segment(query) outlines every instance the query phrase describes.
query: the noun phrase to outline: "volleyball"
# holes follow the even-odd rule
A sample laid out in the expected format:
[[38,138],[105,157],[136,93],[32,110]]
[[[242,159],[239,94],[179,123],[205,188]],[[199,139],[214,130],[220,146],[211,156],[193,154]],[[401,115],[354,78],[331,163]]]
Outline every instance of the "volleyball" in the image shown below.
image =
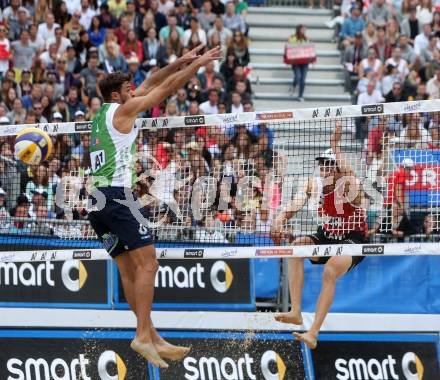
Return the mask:
[[41,130],[41,129],[29,127],[17,134],[14,147],[15,157],[20,160],[29,165],[33,165],[38,164],[42,161],[46,160],[50,155],[52,150],[52,141],[48,134]]

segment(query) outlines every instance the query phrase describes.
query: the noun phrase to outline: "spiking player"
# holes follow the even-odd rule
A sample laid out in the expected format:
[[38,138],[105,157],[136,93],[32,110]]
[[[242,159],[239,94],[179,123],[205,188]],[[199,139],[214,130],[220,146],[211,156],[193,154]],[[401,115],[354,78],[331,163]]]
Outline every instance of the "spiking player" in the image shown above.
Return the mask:
[[[293,245],[346,244],[364,243],[366,231],[365,210],[361,205],[364,198],[359,181],[340,149],[340,142],[342,134],[342,123],[337,122],[330,143],[331,148],[316,158],[319,166],[320,173],[319,177],[306,179],[303,187],[277,217],[272,230],[272,235],[276,244],[279,245],[282,239],[291,237],[291,232],[287,232],[283,225],[315,197],[318,201],[316,205],[319,223],[318,231],[312,235],[298,237],[294,240]],[[322,287],[316,308],[315,319],[308,332],[302,333],[293,333],[297,340],[304,341],[307,346],[312,349],[316,348],[319,331],[332,304],[337,280],[360,263],[364,257],[337,256],[310,258],[312,264],[324,264]],[[289,286],[291,302],[291,312],[276,314],[275,319],[280,322],[302,325],[301,304],[304,275],[304,258],[291,258],[288,265],[289,273]]]
[[196,74],[199,68],[214,60],[221,59],[221,49],[217,47],[200,56],[196,55],[203,46],[199,46],[142,83],[135,91],[131,91],[129,76],[119,72],[107,75],[98,85],[105,102],[93,120],[92,129],[90,155],[95,192],[92,198],[98,205],[100,197],[105,199],[105,206],[89,213],[89,219],[94,230],[111,256],[117,263],[127,301],[137,318],[136,336],[130,346],[154,365],[165,369],[169,365],[162,359],[179,360],[189,352],[189,348],[171,345],[159,336],[152,323],[150,315],[153,298],[155,277],[158,265],[151,235],[146,227],[139,222],[128,207],[117,200],[126,200],[125,193],[134,198],[131,188],[133,184],[136,149],[135,143],[138,131],[135,125],[135,121],[139,114],[162,102],[166,98],[183,86],[186,82]]

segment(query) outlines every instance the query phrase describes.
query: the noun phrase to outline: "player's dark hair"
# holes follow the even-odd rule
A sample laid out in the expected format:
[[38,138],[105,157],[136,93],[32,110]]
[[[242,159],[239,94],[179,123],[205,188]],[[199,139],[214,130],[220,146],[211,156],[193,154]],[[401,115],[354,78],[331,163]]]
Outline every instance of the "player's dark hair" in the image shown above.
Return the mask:
[[120,72],[116,72],[107,75],[106,77],[99,82],[99,88],[102,96],[106,102],[111,102],[111,92],[120,92],[122,85],[126,82],[130,82],[131,78],[130,75]]

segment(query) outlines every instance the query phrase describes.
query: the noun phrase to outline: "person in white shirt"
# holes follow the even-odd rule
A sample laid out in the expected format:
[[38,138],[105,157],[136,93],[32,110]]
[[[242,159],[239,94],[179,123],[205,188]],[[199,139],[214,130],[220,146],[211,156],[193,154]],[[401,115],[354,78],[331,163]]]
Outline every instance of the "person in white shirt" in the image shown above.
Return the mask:
[[241,102],[241,96],[238,92],[234,91],[231,94],[231,100],[230,113],[240,113],[244,112],[242,103]]
[[168,15],[170,12],[174,11],[175,6],[173,1],[169,0],[159,0],[158,5],[158,11],[164,14],[164,15]]
[[392,57],[386,60],[385,65],[386,66],[390,64],[397,68],[397,69],[399,76],[399,80],[403,82],[409,73],[408,63],[402,58],[401,57],[401,51],[400,47],[395,47],[392,51]]
[[69,46],[73,46],[69,38],[63,37],[63,31],[61,27],[59,27],[55,29],[55,37],[53,38],[48,39],[46,43],[46,49],[50,49],[49,48],[50,45],[55,44],[57,47],[57,53],[61,55],[64,54]]
[[428,23],[423,25],[423,32],[416,36],[414,40],[414,53],[418,56],[420,55],[422,50],[428,47],[429,43],[429,36],[432,32],[432,28],[430,23]]
[[375,90],[376,86],[376,80],[372,80],[368,83],[367,87],[367,91],[359,95],[357,103],[359,105],[376,104],[382,102],[384,99],[379,91]]
[[92,21],[92,17],[96,15],[96,11],[95,11],[90,7],[89,0],[81,0],[81,6],[80,13],[81,11],[80,23],[85,27],[85,31],[89,29]]
[[55,24],[55,19],[53,13],[48,12],[46,16],[46,22],[39,25],[38,27],[38,31],[37,35],[45,41],[45,43],[50,39],[55,37],[55,29],[60,27],[60,25],[56,23]]
[[219,94],[217,90],[215,89],[210,89],[208,93],[208,100],[200,104],[199,109],[205,114],[217,114],[218,112],[218,108]]
[[207,44],[207,36],[205,31],[201,28],[200,27],[198,19],[196,17],[192,16],[190,19],[190,28],[185,31],[183,37],[183,44],[185,47],[189,44],[192,34],[195,33],[198,35],[199,39],[202,44]]
[[440,68],[438,68],[435,73],[436,75],[427,82],[427,92],[432,98],[436,99],[440,98]]
[[215,218],[209,214],[205,216],[203,226],[205,228],[197,228],[196,233],[195,240],[199,242],[227,243],[228,241],[221,231],[214,231],[215,225]]

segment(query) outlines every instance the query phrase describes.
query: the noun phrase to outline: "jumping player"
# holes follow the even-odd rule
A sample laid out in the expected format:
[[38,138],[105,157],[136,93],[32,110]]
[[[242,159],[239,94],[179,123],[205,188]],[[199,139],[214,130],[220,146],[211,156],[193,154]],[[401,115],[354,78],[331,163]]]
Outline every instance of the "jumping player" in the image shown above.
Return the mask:
[[[155,277],[158,265],[151,235],[146,227],[141,224],[126,205],[121,204],[118,200],[124,200],[126,191],[130,192],[134,181],[137,129],[134,123],[139,114],[160,103],[180,88],[198,72],[199,68],[214,60],[221,59],[221,50],[217,47],[200,56],[196,55],[203,46],[199,46],[146,80],[132,93],[130,85],[130,77],[120,72],[109,74],[98,84],[105,102],[93,120],[90,153],[93,180],[95,188],[91,198],[98,210],[92,210],[89,214],[89,219],[94,230],[111,256],[116,261],[127,300],[137,319],[136,335],[130,347],[154,365],[165,369],[169,365],[162,359],[179,360],[189,352],[189,348],[171,345],[159,336],[152,323],[150,315],[153,298]],[[98,208],[99,199],[104,197],[106,206]]]
[[[342,128],[341,123],[337,122],[331,140],[331,148],[316,158],[320,171],[319,177],[307,179],[302,188],[276,218],[272,231],[272,235],[275,242],[278,246],[282,239],[288,238],[292,233],[285,230],[284,223],[302,209],[305,204],[316,199],[317,212],[320,223],[317,232],[309,236],[298,237],[294,240],[293,245],[307,245],[354,244],[364,242],[366,230],[365,211],[362,207],[363,195],[359,181],[340,149],[340,142],[342,134]],[[310,258],[312,264],[324,264],[322,287],[316,308],[315,319],[309,331],[304,333],[293,333],[297,340],[303,341],[311,349],[316,348],[319,331],[332,304],[337,280],[360,263],[364,257],[336,256],[328,257]],[[304,258],[291,258],[288,263],[289,277],[289,286],[291,302],[291,312],[276,314],[275,319],[280,322],[302,325],[301,304],[304,275]]]

